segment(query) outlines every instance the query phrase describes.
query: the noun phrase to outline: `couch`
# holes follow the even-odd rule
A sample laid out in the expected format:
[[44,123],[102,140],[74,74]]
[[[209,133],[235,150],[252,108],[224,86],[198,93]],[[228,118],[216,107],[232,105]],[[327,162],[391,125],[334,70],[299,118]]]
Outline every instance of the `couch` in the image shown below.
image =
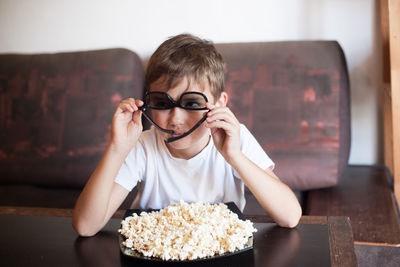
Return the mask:
[[130,97],[140,98],[143,94],[143,79],[144,75],[142,63],[135,53],[124,49],[110,49],[106,50],[36,55],[25,55],[9,54],[0,56],[0,185],[0,200],[2,205],[62,208],[72,208],[81,190],[100,159],[109,139],[111,119],[116,106],[123,98]]
[[[285,42],[242,43],[216,44],[227,63],[226,78],[226,89],[230,97],[229,105],[240,121],[246,125],[275,162],[277,175],[296,192],[305,215],[349,216],[352,222],[355,240],[361,242],[378,242],[388,244],[400,244],[400,225],[393,194],[390,175],[384,166],[348,166],[350,143],[350,88],[345,56],[337,41],[289,41]],[[133,51],[118,48],[111,49],[50,54],[0,54],[0,206],[60,208],[73,208],[79,194],[100,159],[110,137],[111,117],[118,103],[126,97],[142,98],[144,73],[142,61]],[[246,190],[247,203],[244,214],[259,214],[264,212],[250,192]],[[132,191],[119,209],[127,209],[136,192]],[[389,229],[387,233],[381,231],[382,227]]]

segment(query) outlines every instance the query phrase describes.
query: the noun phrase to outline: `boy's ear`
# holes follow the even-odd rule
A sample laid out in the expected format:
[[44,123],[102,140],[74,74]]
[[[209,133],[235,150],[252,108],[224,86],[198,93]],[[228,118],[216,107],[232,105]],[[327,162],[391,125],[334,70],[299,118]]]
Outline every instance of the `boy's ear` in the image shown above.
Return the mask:
[[217,100],[215,104],[218,107],[225,107],[227,105],[228,101],[228,94],[226,92],[222,92],[220,96]]

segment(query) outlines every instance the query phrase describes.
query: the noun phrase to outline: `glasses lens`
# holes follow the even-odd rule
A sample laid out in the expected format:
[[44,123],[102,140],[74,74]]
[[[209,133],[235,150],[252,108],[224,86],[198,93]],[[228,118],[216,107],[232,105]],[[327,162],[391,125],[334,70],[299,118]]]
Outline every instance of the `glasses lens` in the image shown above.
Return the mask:
[[207,100],[203,94],[192,93],[189,93],[182,95],[181,102],[181,106],[186,109],[193,110],[201,110],[206,108],[206,106]]
[[163,110],[172,108],[173,107],[173,103],[170,100],[166,94],[160,93],[152,93],[147,95],[146,101],[149,107],[153,109],[159,109]]

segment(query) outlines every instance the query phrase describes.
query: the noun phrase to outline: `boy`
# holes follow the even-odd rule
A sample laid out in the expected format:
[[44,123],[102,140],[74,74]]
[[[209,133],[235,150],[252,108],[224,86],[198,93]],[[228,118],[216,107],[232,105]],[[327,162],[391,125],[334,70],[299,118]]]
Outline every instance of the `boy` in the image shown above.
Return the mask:
[[[145,80],[147,92],[145,102],[131,98],[123,100],[116,109],[112,122],[111,139],[102,159],[83,190],[76,204],[73,215],[73,227],[80,236],[90,236],[96,234],[107,222],[127,196],[130,190],[139,184],[139,193],[131,207],[138,208],[163,208],[182,199],[188,202],[200,201],[214,203],[233,201],[243,211],[245,203],[244,194],[244,184],[246,184],[263,208],[282,227],[296,227],[301,216],[301,208],[294,194],[272,171],[274,164],[244,125],[240,124],[234,115],[227,106],[228,96],[224,90],[224,80],[225,64],[221,56],[216,50],[212,43],[188,34],[183,34],[168,39],[158,48],[149,60]],[[147,131],[142,132],[141,117],[143,113],[156,126]]]

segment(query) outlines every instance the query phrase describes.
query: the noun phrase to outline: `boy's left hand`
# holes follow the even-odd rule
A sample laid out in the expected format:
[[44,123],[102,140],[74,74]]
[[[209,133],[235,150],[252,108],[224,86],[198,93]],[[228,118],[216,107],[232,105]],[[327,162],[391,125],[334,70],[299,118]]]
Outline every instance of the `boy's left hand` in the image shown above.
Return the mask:
[[235,158],[233,157],[239,156],[241,152],[240,145],[240,123],[232,112],[228,107],[218,107],[207,102],[207,106],[210,110],[207,115],[205,126],[211,129],[212,136],[216,147],[219,151],[229,163]]

